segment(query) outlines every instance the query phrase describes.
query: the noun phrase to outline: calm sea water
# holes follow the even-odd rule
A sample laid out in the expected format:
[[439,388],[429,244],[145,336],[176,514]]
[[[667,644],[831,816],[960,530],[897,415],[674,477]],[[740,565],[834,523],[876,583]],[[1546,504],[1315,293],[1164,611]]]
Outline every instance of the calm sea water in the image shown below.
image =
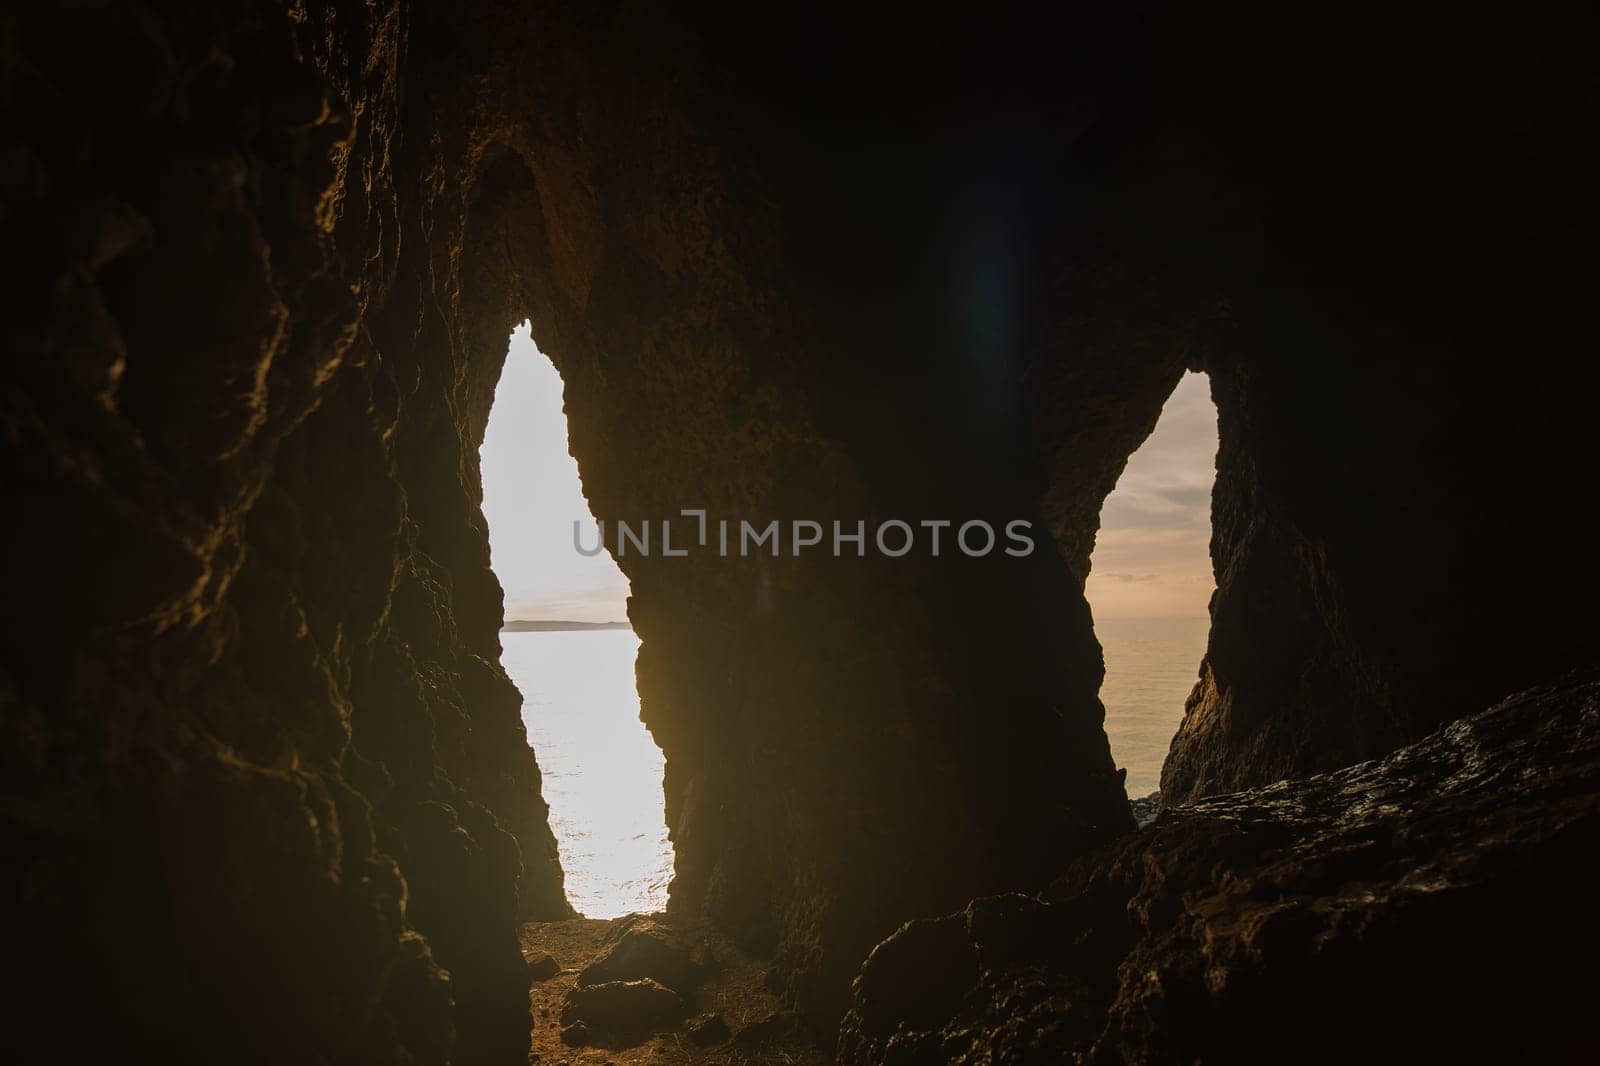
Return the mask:
[[663,812],[663,756],[640,721],[633,665],[640,642],[631,630],[501,633],[503,665],[524,696],[523,719],[542,771],[544,796],[551,809],[551,823],[558,842],[569,900],[578,911],[591,918],[611,918],[637,911],[659,911],[665,907],[673,860]]
[[[586,916],[602,918],[663,909],[672,869],[672,851],[663,819],[662,756],[640,721],[633,666],[639,642],[631,630],[501,633],[504,665],[524,696],[523,719],[538,757],[571,903]],[[1127,793],[1136,799],[1158,788],[1160,769],[1203,654],[1207,624],[1202,620],[1102,620],[1095,626],[1105,651],[1107,674],[1101,695],[1107,709],[1106,727],[1116,764],[1127,768]]]
[[1203,616],[1191,619],[1097,619],[1095,629],[1104,650],[1106,673],[1100,695],[1106,710],[1105,728],[1116,764],[1127,769],[1126,790],[1131,799],[1145,796],[1159,787],[1160,768],[1183,715],[1184,702],[1195,683],[1205,648],[1209,619]]

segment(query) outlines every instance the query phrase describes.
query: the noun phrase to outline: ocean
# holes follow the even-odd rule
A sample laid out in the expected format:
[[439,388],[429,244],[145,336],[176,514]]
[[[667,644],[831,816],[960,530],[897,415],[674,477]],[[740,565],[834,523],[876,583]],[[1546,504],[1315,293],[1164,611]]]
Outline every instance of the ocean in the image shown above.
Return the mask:
[[1184,704],[1197,679],[1209,628],[1209,617],[1192,618],[1111,618],[1096,620],[1095,628],[1104,652],[1106,671],[1100,694],[1106,709],[1105,728],[1116,765],[1127,769],[1126,788],[1129,798],[1138,799],[1158,789],[1161,767],[1183,714]]
[[522,716],[543,774],[543,790],[558,843],[569,900],[578,911],[591,918],[612,918],[633,912],[655,912],[665,908],[673,856],[664,820],[663,756],[640,721],[633,665],[640,642],[631,630],[611,630],[501,633],[503,665],[524,696]]
[[[662,756],[640,721],[633,665],[640,641],[629,629],[592,631],[502,632],[503,665],[524,696],[523,719],[538,757],[571,902],[582,914],[601,919],[664,908],[673,857],[663,817]],[[1160,769],[1204,651],[1207,623],[1201,620],[1106,619],[1096,625],[1105,653],[1108,671],[1101,695],[1107,709],[1106,727],[1116,765],[1127,767],[1127,794],[1136,799],[1158,788]]]

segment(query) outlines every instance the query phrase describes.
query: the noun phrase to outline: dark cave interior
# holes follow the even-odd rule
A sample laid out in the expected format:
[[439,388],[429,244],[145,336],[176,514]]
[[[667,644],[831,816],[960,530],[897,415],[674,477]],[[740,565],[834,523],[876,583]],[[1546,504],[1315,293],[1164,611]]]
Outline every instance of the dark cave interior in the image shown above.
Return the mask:
[[[626,557],[643,719],[665,755],[666,814],[678,862],[667,916],[704,924],[763,964],[769,989],[842,1061],[1346,1061],[1379,1031],[1394,1054],[1592,1056],[1598,986],[1554,963],[1594,957],[1599,937],[1577,875],[1600,842],[1600,698],[1590,491],[1596,370],[1585,356],[1593,239],[1592,12],[1578,6],[1425,13],[1386,8],[1079,4],[1046,18],[996,9],[968,19],[672,14],[652,4],[154,3],[8,5],[0,29],[5,360],[0,379],[6,539],[2,636],[6,894],[22,981],[1,1047],[30,1063],[98,1052],[179,1062],[526,1062],[531,1022],[521,924],[570,918],[536,763],[498,654],[503,594],[490,568],[477,458],[511,326],[526,320],[564,378],[572,448],[597,518],[664,515],[1029,517],[1054,544],[1025,558]],[[1163,771],[1161,818],[1137,831],[1101,727],[1101,658],[1082,591],[1103,500],[1186,370],[1209,374],[1221,425],[1211,549],[1217,584],[1205,664]]]

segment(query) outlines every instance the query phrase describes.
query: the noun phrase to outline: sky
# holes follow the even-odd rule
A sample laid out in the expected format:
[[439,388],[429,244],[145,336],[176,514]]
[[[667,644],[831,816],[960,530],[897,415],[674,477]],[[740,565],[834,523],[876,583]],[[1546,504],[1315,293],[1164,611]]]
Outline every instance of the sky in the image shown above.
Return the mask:
[[1133,455],[1102,510],[1102,523],[1092,558],[1086,593],[1097,619],[1204,617],[1214,584],[1209,555],[1211,491],[1214,483],[1217,446],[1217,417],[1204,374],[1186,373],[1166,404],[1151,436]]
[[586,558],[574,550],[572,522],[582,520],[584,544],[594,544],[595,530],[575,460],[569,455],[561,376],[537,348],[525,323],[514,331],[480,453],[484,493],[484,512],[489,525],[491,564],[505,591],[506,619],[556,619],[580,621],[625,621],[628,582],[607,552]]
[[[492,564],[505,590],[507,619],[625,620],[628,583],[607,552],[585,558],[572,547],[572,521],[583,521],[584,544],[593,544],[593,522],[568,445],[560,375],[534,344],[525,324],[514,332],[481,451],[485,514],[489,525]],[[1204,374],[1186,374],[1167,402],[1153,434],[1134,455],[1105,504],[1086,591],[1097,619],[1204,617],[1213,583],[1209,554],[1210,506],[1217,446],[1216,415]]]

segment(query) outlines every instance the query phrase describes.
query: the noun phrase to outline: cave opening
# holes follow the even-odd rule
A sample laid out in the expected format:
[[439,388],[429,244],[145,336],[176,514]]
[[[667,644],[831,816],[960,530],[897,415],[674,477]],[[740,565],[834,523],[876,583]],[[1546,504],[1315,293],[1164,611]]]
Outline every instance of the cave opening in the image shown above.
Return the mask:
[[574,548],[574,522],[593,544],[593,519],[569,445],[561,375],[534,342],[527,322],[513,331],[480,452],[484,513],[489,528],[491,564],[505,592],[505,623],[501,633],[502,665],[523,696],[522,718],[539,764],[570,903],[586,918],[610,918],[664,910],[674,860],[663,811],[663,754],[640,720],[634,665],[640,643],[625,619],[629,583],[608,552],[585,556]]
[[1212,492],[1216,476],[1218,418],[1205,373],[1185,373],[1164,404],[1154,429],[1130,458],[1102,508],[1090,575],[1084,587],[1106,664],[1100,695],[1105,711],[1105,727],[1115,762],[1127,770],[1126,793],[1136,803],[1159,790],[1161,769],[1205,653],[1210,624],[1209,604],[1215,584],[1210,555]]

